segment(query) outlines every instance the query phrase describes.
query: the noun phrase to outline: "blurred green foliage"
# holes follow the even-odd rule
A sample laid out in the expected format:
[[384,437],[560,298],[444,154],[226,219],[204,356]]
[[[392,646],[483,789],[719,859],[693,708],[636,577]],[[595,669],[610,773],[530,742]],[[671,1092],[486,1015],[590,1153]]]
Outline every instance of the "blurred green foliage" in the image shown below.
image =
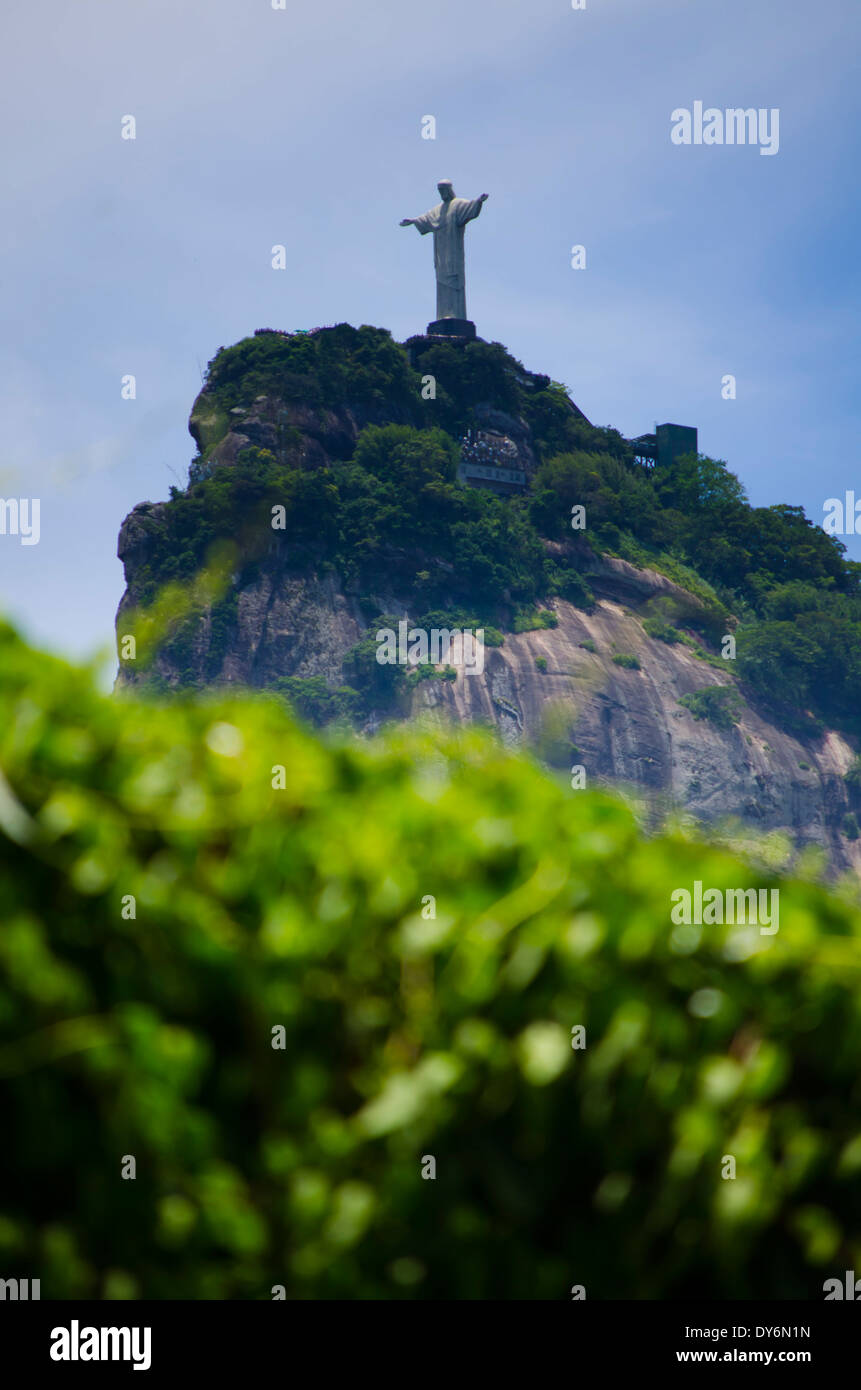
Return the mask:
[[[571,792],[478,732],[400,731],[366,743],[323,743],[289,719],[278,696],[160,700],[98,695],[92,675],[33,651],[5,627],[0,632],[0,1070],[4,1091],[0,1239],[2,1275],[42,1278],[42,1297],[267,1299],[279,1283],[291,1298],[564,1298],[580,1283],[589,1297],[820,1298],[823,1278],[861,1265],[859,918],[849,899],[806,881],[780,883],[780,932],[772,938],[740,927],[672,928],[669,893],[698,879],[715,888],[772,885],[734,856],[672,834],[646,840],[628,808],[596,792]],[[737,1179],[721,1180],[724,1155],[736,1157]],[[136,1157],[136,1180],[121,1179],[123,1156]],[[421,1178],[427,1155],[436,1158],[436,1180]],[[586,1027],[586,1049],[571,1048],[576,1027]]]

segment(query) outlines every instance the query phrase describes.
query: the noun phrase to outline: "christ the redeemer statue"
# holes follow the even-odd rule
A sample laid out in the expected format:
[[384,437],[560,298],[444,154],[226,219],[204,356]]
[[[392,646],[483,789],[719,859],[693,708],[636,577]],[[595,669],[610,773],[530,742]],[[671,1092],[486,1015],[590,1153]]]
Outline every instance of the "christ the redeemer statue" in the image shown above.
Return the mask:
[[451,180],[441,180],[438,187],[442,202],[418,218],[406,218],[401,221],[400,226],[414,225],[422,235],[434,232],[434,259],[437,289],[437,322],[428,326],[428,332],[459,332],[466,336],[475,336],[475,328],[466,317],[464,250],[464,233],[466,224],[479,215],[487,193],[473,200],[455,197]]

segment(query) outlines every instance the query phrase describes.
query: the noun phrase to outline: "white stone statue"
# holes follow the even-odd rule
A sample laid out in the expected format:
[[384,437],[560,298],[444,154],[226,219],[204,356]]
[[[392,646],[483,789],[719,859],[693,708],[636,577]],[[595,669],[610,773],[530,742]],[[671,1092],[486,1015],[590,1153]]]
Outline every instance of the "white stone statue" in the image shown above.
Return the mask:
[[437,289],[437,320],[454,319],[466,322],[464,250],[464,232],[466,223],[479,215],[487,194],[482,194],[478,199],[466,199],[455,197],[451,180],[441,180],[438,187],[442,202],[418,218],[406,218],[401,221],[400,226],[414,225],[423,236],[430,232],[434,233],[434,259]]

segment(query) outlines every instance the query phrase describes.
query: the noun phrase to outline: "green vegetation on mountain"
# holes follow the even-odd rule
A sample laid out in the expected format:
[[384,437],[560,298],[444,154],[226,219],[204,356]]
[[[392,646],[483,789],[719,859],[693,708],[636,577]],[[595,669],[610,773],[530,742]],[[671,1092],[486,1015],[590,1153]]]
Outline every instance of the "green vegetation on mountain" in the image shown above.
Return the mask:
[[696,720],[707,720],[723,731],[730,731],[737,723],[741,708],[741,701],[734,687],[712,685],[679,697],[678,703],[690,711]]
[[300,403],[311,408],[333,407],[345,404],[377,404],[388,408],[400,407],[421,421],[422,403],[404,353],[386,331],[365,326],[357,330],[346,323],[311,334],[289,335],[274,331],[262,331],[227,348],[221,348],[207,367],[207,395],[225,412],[238,406],[250,406],[259,394],[271,394],[288,403]]
[[587,789],[574,795],[476,730],[428,734],[409,726],[378,740],[324,743],[290,720],[277,695],[162,699],[98,695],[93,676],[34,651],[0,627],[0,1072],[4,1088],[3,1182],[0,1186],[0,1263],[8,1276],[41,1278],[42,1298],[268,1299],[279,1285],[290,1299],[569,1299],[576,1284],[591,1298],[821,1299],[824,1280],[861,1267],[859,917],[849,900],[804,880],[780,882],[779,933],[768,937],[746,927],[672,927],[671,895],[677,888],[774,886],[735,856],[673,834],[646,838],[625,805]]
[[[844,546],[792,505],[750,507],[741,483],[720,461],[693,455],[654,470],[635,465],[631,447],[616,430],[593,427],[576,413],[559,384],[529,373],[498,344],[424,345],[411,367],[405,351],[381,328],[339,326],[297,336],[264,331],[216,354],[207,371],[207,419],[225,430],[230,410],[251,405],[259,394],[319,411],[347,407],[374,417],[361,431],[352,454],[320,469],[286,465],[267,449],[247,448],[235,464],[200,477],[143,525],[150,533],[149,557],[136,573],[132,601],[145,607],[167,581],[185,581],[202,566],[214,542],[229,538],[238,548],[241,584],[269,550],[273,506],[286,508],[284,563],[297,569],[334,567],[353,594],[372,592],[383,575],[391,590],[413,597],[417,609],[462,607],[498,629],[521,630],[529,615],[555,595],[587,607],[593,600],[583,569],[584,542],[569,529],[572,506],[586,508],[585,539],[594,549],[661,570],[701,601],[657,623],[653,634],[666,642],[690,626],[713,646],[727,629],[730,613],[738,620],[736,676],[785,723],[814,731],[820,721],[861,733],[857,694],[861,680],[861,566],[846,559]],[[529,495],[505,499],[456,483],[459,442],[479,403],[523,418],[530,427],[539,464]],[[226,608],[212,631],[213,670],[229,638],[230,614]],[[432,374],[437,399],[423,399],[422,384]]]

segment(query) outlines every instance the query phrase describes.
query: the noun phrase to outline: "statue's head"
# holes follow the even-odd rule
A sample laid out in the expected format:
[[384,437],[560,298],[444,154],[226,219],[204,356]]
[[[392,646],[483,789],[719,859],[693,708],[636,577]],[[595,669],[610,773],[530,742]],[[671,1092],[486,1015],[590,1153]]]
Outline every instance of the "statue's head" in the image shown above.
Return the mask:
[[451,180],[446,179],[438,182],[438,190],[443,202],[450,202],[455,196],[453,186]]

